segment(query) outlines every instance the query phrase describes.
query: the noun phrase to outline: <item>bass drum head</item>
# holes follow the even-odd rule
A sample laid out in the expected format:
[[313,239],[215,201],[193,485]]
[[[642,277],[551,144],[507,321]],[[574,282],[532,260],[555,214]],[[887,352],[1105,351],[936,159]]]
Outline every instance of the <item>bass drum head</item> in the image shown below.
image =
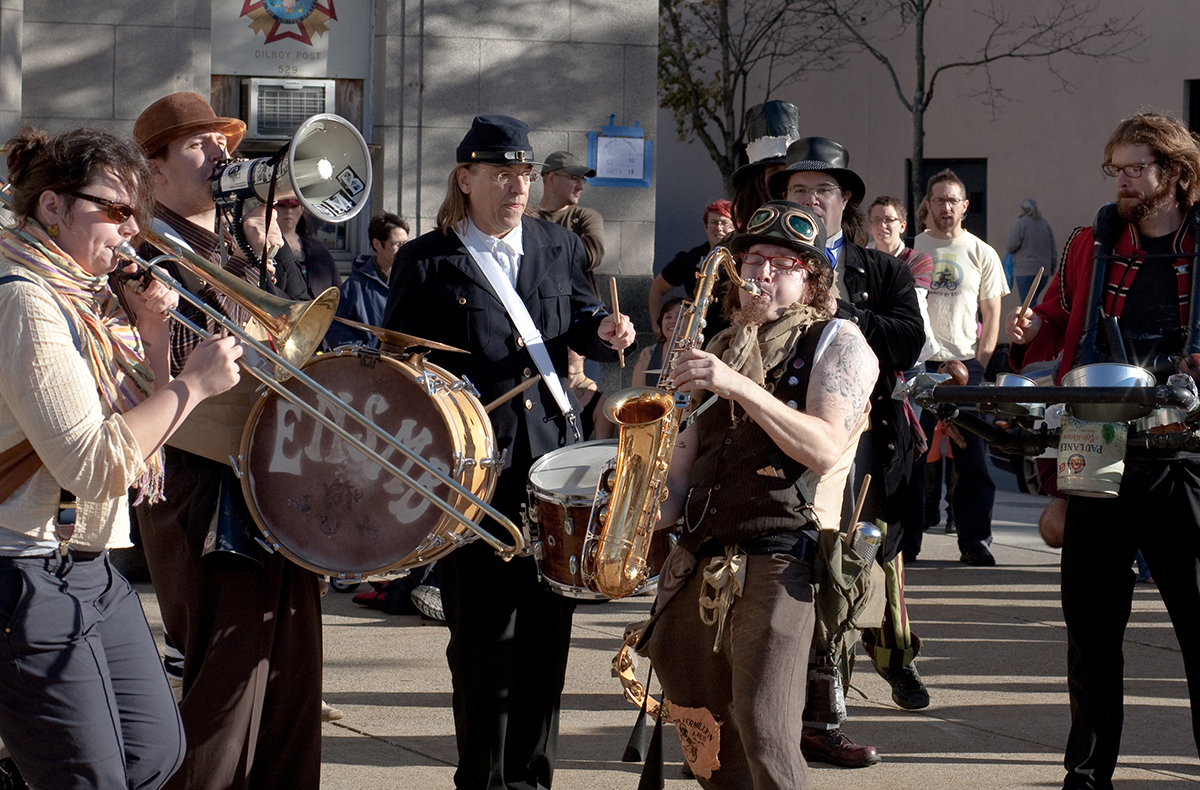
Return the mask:
[[[395,569],[407,560],[414,568],[422,545],[442,546],[448,523],[456,523],[423,496],[276,393],[268,391],[254,408],[242,439],[243,489],[252,514],[270,545],[301,566],[336,577],[358,577]],[[428,364],[423,372],[405,362],[371,353],[345,352],[314,357],[302,368],[305,374],[360,412],[436,469],[489,498],[496,474],[481,474],[479,466],[453,475],[456,458],[468,450],[492,452],[491,434],[467,440],[458,403],[466,393],[449,393],[449,386],[457,380]],[[434,494],[462,510],[462,497],[322,398],[294,378],[285,384],[292,394],[317,408]],[[429,395],[426,380],[435,381],[436,393]]]

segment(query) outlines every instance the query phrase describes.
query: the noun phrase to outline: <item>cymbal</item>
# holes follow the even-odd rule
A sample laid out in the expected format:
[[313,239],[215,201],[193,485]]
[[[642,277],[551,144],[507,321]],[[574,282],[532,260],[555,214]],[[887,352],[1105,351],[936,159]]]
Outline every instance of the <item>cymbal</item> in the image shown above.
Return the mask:
[[369,332],[379,338],[381,342],[398,348],[406,349],[412,347],[421,346],[434,350],[446,351],[456,353],[468,353],[466,350],[411,335],[405,334],[366,324],[342,317],[334,317],[337,321],[357,329]]

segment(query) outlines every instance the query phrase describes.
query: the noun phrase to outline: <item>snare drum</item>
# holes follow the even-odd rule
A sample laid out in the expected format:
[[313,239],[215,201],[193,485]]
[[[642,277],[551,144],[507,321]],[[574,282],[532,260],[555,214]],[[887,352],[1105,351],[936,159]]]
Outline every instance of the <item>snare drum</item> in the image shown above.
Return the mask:
[[[249,508],[268,544],[302,567],[337,578],[354,578],[427,564],[468,541],[472,533],[404,482],[397,479],[280,395],[269,390],[254,407],[243,435],[241,449],[242,486]],[[332,392],[434,467],[485,501],[491,498],[498,474],[494,435],[486,413],[465,382],[429,362],[401,360],[361,348],[313,357],[303,368],[304,374]],[[292,393],[331,418],[469,519],[478,521],[480,509],[384,442],[294,378],[285,384]]]
[[[540,577],[557,592],[567,597],[585,600],[609,600],[608,596],[591,589],[583,578],[583,562],[593,504],[601,477],[609,463],[616,458],[617,440],[594,440],[553,451],[541,457],[531,466],[527,488],[529,502],[526,520],[527,541],[532,548]],[[653,536],[648,562],[651,576],[641,593],[656,589],[658,575],[671,548],[671,536],[665,531],[659,531]]]

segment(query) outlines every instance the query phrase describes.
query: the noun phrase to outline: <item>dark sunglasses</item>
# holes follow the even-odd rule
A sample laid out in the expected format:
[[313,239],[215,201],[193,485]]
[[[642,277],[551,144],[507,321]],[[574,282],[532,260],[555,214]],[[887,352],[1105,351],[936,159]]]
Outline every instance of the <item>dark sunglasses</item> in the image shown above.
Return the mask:
[[132,207],[106,199],[78,192],[69,192],[74,197],[88,201],[107,208],[107,214],[109,219],[116,224],[120,224],[126,221],[136,213]]
[[295,208],[300,207],[301,203],[297,200],[290,200],[286,199],[277,201],[274,204],[276,208]]

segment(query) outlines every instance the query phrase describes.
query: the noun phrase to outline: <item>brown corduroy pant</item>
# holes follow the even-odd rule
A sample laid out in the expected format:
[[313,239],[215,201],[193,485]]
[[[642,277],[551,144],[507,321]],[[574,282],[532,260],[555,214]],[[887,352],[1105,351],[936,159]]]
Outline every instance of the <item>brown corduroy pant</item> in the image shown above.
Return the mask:
[[265,555],[261,566],[223,553],[201,556],[224,465],[168,447],[166,455],[166,502],[137,508],[142,541],[167,632],[185,657],[184,694],[180,707],[187,740],[187,755],[166,790],[264,790],[270,788],[313,790],[320,784],[320,705],[322,662],[321,614],[317,575],[276,554]]
[[682,589],[667,603],[654,628],[649,647],[653,665],[663,685],[665,697],[677,705],[708,709],[720,724],[719,767],[709,779],[697,778],[702,786],[714,790],[808,790],[810,784],[801,748],[802,712],[805,705],[808,661],[815,622],[811,565],[788,555],[749,555],[743,593],[729,609],[720,651],[712,651],[717,627],[708,627],[700,619],[698,603],[708,558],[704,558]]

